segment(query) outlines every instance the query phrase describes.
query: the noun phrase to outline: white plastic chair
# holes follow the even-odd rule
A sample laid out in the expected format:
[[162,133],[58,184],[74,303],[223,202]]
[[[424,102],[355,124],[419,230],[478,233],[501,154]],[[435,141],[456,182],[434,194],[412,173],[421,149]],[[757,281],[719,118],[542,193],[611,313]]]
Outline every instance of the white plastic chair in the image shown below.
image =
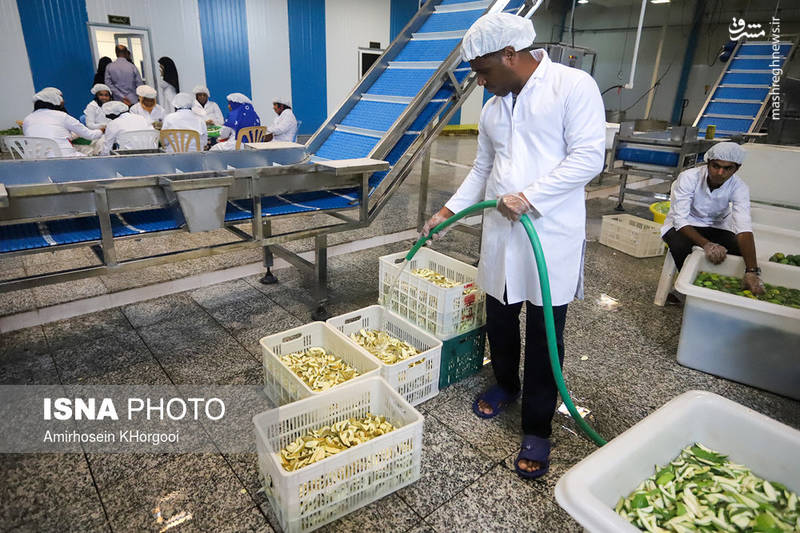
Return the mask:
[[117,138],[118,150],[137,150],[154,149],[158,148],[158,144],[160,133],[152,128],[147,130],[137,130],[120,133]]
[[293,142],[297,142],[297,138],[300,127],[302,125],[302,121],[297,121],[297,129],[295,130],[295,134],[293,140]]
[[24,159],[28,160],[58,157],[62,157],[61,150],[54,140],[47,138],[20,136],[5,136],[5,143],[11,153],[13,159]]

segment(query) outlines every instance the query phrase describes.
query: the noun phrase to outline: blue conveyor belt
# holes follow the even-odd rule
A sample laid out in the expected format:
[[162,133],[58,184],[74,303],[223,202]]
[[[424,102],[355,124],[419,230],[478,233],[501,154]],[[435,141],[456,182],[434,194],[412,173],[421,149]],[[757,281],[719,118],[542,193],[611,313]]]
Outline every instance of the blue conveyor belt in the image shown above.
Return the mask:
[[670,167],[674,167],[678,164],[679,156],[677,153],[657,150],[650,150],[642,148],[622,147],[617,150],[616,156],[616,160],[620,160],[629,163],[637,163]]

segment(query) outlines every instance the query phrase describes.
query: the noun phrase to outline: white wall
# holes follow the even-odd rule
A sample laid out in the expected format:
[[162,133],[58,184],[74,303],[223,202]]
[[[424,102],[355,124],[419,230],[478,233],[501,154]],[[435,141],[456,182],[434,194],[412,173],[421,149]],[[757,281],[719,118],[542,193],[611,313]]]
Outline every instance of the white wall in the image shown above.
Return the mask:
[[278,96],[291,97],[290,54],[289,44],[287,0],[247,0],[246,4],[250,58],[250,69],[252,98],[263,125],[269,125],[276,116],[272,108],[272,100]]
[[200,30],[198,5],[196,0],[85,0],[89,22],[108,23],[107,14],[127,16],[131,17],[131,25],[150,29],[156,74],[158,74],[158,67],[155,63],[159,57],[166,56],[172,58],[177,67],[182,91],[190,91],[194,85],[201,84],[205,85],[205,71]]
[[380,42],[382,48],[386,48],[390,43],[390,0],[326,0],[325,8],[326,24],[326,65],[327,87],[327,109],[329,115],[336,110],[359,80],[357,48],[361,47],[368,48],[370,40]]
[[7,129],[16,126],[15,121],[23,119],[32,109],[32,97],[34,93],[34,88],[16,0],[0,0],[0,57],[2,57],[2,70],[11,79],[4,86],[2,101],[0,105],[0,129]]

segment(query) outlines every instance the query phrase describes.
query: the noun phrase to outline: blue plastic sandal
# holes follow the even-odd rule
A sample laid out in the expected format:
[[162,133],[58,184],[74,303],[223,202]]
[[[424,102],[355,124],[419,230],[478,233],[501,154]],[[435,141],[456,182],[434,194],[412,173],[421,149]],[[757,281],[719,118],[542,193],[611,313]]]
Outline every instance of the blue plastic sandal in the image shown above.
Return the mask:
[[[524,435],[520,452],[515,462],[515,470],[519,476],[528,479],[536,479],[546,474],[549,469],[549,457],[551,449],[551,444],[549,440],[532,435]],[[539,463],[540,467],[539,469],[532,471],[523,470],[519,465],[520,460],[525,460]]]
[[[507,393],[498,385],[494,385],[477,397],[473,404],[473,412],[479,417],[485,419],[490,419],[495,417],[519,397],[519,393],[511,395]],[[480,400],[486,403],[492,408],[492,413],[488,414],[482,412],[479,407]]]

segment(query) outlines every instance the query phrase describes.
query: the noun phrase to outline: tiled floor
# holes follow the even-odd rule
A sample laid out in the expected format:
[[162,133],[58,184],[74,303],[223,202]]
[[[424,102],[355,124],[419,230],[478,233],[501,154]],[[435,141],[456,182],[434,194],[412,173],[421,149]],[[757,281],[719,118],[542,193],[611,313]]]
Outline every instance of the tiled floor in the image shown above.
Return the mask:
[[[309,322],[311,300],[304,282],[294,269],[277,270],[279,285],[263,286],[255,276],[10,333],[0,337],[0,384],[141,384],[258,383],[262,378],[258,338]],[[550,474],[534,483],[520,480],[512,470],[520,439],[518,403],[494,420],[480,420],[471,413],[472,400],[492,379],[489,366],[478,374],[448,388],[418,408],[425,416],[422,480],[324,527],[326,531],[448,532],[453,531],[578,531],[579,527],[556,503],[552,492],[560,475],[595,449],[569,418],[555,414]],[[1,455],[0,531],[159,531],[152,511],[160,497],[179,490],[182,504],[194,517],[173,531],[271,531],[279,526],[260,488],[254,453],[172,454],[114,455]],[[679,366],[675,359],[682,315],[681,308],[651,305],[662,259],[635,259],[591,241],[586,250],[586,299],[571,304],[567,319],[565,377],[578,404],[591,409],[590,422],[605,438],[614,437],[681,392],[698,388],[721,394],[791,426],[800,429],[800,403]],[[373,304],[377,298],[378,256],[408,249],[411,240],[330,258],[331,313],[338,314]],[[331,239],[338,242],[408,229],[414,223],[416,201],[413,175],[374,227]],[[467,171],[463,168],[434,164],[430,206],[440,205]],[[434,158],[468,164],[474,153],[474,141],[446,138],[435,145]],[[435,246],[443,252],[477,257],[477,238],[453,231]],[[600,199],[588,201],[589,241],[596,240],[599,216],[613,211],[614,202]],[[131,281],[136,283],[175,277],[169,268]],[[21,261],[0,270],[0,275],[13,269],[33,271],[37,262]],[[617,299],[620,306],[608,312],[599,302],[602,293]],[[60,297],[33,294],[34,303],[51,302]],[[107,290],[115,290],[107,280],[100,280]],[[64,261],[90,260],[76,255]],[[23,298],[17,307],[29,305]],[[121,278],[118,285],[131,286]]]

